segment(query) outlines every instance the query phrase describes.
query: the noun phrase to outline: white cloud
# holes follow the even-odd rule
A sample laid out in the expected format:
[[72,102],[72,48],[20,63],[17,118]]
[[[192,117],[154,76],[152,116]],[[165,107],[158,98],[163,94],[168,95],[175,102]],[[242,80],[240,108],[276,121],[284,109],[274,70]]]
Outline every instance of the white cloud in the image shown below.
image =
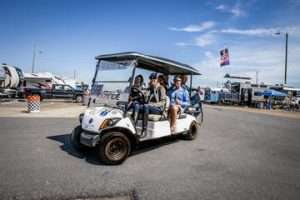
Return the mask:
[[178,42],[174,44],[177,46],[183,47],[187,46],[191,46],[192,45],[184,42]]
[[252,36],[268,36],[275,35],[275,33],[279,32],[279,31],[283,33],[287,32],[291,34],[298,35],[300,35],[300,27],[296,26],[292,26],[290,27],[282,27],[264,28],[245,29],[239,29],[233,28],[223,29],[218,32],[230,34],[234,34],[245,35]]
[[207,51],[206,50],[205,55],[207,58],[212,58],[213,56],[212,52],[211,51]]
[[215,38],[213,34],[207,33],[205,34],[204,34],[195,38],[195,45],[197,46],[204,47],[209,45],[215,42]]
[[[284,72],[284,47],[277,44],[265,44],[263,49],[259,43],[254,45],[249,42],[241,46],[239,45],[233,46],[229,49],[230,57],[230,65],[222,68],[219,65],[219,56],[218,52],[205,51],[201,61],[193,65],[203,74],[202,79],[198,84],[202,85],[204,84],[212,86],[216,86],[217,82],[219,83],[225,82],[224,75],[227,73],[234,75],[247,76],[252,77],[252,81],[255,82],[256,71],[259,71],[259,82],[263,82],[269,84],[277,84],[283,82]],[[298,67],[300,47],[296,44],[290,46],[288,68],[288,83],[292,86],[300,87],[300,71]]]
[[249,29],[239,29],[231,28],[227,29],[224,29],[219,32],[232,34],[249,35],[262,36],[275,34],[278,30],[277,29],[269,28],[270,29],[266,28]]
[[247,13],[241,9],[239,5],[240,4],[235,4],[234,6],[230,6],[222,4],[221,4],[219,5],[218,5],[215,9],[222,12],[227,13],[233,14],[231,15],[238,17],[243,16]]
[[238,7],[233,7],[230,11],[233,15],[239,17],[237,16],[241,16],[245,14],[243,10],[242,10]]
[[222,11],[226,9],[227,7],[223,4],[221,4],[217,6],[216,9],[217,10],[221,10]]
[[207,33],[203,34],[194,38],[193,41],[189,42],[178,42],[174,44],[177,46],[182,47],[193,46],[204,47],[208,46],[212,44],[216,41],[214,34],[210,33]]
[[195,80],[195,84],[197,85],[206,86],[216,86],[216,83],[219,82],[220,84],[224,76],[222,72],[223,69],[219,67],[218,59],[218,55],[209,51],[205,51],[207,52],[204,52],[204,56],[202,60],[199,62],[192,64],[192,66],[199,70],[202,75],[203,76],[199,77],[200,79]]
[[174,31],[193,32],[202,32],[209,29],[214,27],[215,26],[215,22],[213,21],[206,21],[204,22],[199,25],[189,25],[185,27],[181,28],[171,27],[168,29]]

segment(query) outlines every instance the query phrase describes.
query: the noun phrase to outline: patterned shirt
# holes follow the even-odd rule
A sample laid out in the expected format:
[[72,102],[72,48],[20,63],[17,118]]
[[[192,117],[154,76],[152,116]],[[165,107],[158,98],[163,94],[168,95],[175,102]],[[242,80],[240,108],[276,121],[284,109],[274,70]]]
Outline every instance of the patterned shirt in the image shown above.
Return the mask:
[[187,90],[181,87],[177,89],[174,87],[172,88],[171,88],[168,95],[170,99],[170,103],[171,105],[175,105],[176,104],[176,100],[180,102],[178,103],[182,106],[180,107],[186,107],[190,105],[190,103],[189,94]]

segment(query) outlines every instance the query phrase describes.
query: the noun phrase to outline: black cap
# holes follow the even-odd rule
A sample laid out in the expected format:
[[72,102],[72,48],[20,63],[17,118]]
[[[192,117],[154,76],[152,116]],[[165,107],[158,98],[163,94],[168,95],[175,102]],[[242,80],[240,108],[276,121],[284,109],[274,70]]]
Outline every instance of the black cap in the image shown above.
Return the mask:
[[177,81],[181,81],[182,80],[180,76],[178,75],[174,76],[174,79],[172,80]]
[[151,73],[149,77],[149,79],[157,79],[158,77],[158,73],[154,73],[156,72],[152,73]]

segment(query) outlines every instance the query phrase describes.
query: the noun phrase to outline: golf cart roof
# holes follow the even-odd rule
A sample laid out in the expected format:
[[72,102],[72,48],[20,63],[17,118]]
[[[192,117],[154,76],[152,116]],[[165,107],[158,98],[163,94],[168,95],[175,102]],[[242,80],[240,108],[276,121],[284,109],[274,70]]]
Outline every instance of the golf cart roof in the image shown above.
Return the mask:
[[131,60],[136,60],[139,68],[142,68],[155,71],[166,74],[186,74],[201,75],[201,73],[196,69],[186,64],[184,64],[168,59],[155,56],[146,55],[141,53],[135,52],[121,52],[123,53],[108,54],[96,56],[97,61],[98,60],[102,60],[114,62],[120,61]]

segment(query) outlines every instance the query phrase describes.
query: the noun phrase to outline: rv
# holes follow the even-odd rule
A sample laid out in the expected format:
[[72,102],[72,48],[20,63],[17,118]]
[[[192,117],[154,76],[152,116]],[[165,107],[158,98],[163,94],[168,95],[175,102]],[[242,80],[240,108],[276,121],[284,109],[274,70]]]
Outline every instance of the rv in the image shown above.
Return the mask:
[[3,63],[0,68],[0,97],[16,97],[17,95],[18,89],[23,83],[24,78],[22,70],[20,68]]
[[256,106],[260,104],[265,101],[264,98],[264,94],[263,96],[264,91],[268,89],[269,88],[267,85],[263,84],[254,84],[250,82],[246,81],[247,82],[237,82],[231,83],[230,89],[232,94],[238,94],[238,102],[242,105],[252,106]]

